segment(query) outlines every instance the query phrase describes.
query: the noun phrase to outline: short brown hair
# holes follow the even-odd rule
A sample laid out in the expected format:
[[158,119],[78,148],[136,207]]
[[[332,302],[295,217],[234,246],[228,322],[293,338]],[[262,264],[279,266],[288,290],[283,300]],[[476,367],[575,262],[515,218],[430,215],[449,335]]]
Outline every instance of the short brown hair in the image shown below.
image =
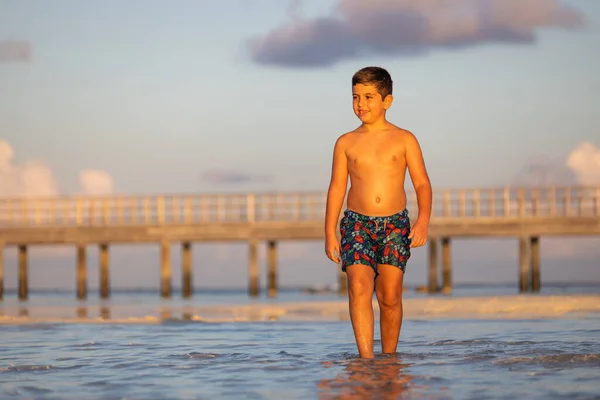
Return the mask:
[[393,82],[388,71],[383,68],[374,66],[364,67],[355,73],[352,78],[352,86],[359,84],[375,86],[383,99],[385,99],[387,95],[391,95],[393,88]]

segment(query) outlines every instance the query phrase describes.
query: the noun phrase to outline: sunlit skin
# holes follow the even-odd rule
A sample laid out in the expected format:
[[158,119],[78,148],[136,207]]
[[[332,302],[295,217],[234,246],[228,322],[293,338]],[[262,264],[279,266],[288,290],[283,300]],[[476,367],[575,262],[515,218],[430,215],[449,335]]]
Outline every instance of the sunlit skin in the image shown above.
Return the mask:
[[[411,247],[420,247],[426,243],[431,209],[431,186],[420,146],[415,136],[410,132],[400,128],[386,120],[386,112],[394,102],[392,94],[382,98],[376,87],[371,85],[358,84],[353,87],[353,110],[362,123],[358,128],[339,137],[334,146],[331,179],[328,192],[325,227],[325,248],[327,257],[334,262],[340,263],[340,243],[336,234],[337,225],[347,188],[348,176],[350,180],[350,187],[346,200],[347,208],[361,214],[371,216],[389,216],[404,210],[408,204],[404,187],[407,168],[416,192],[419,212],[416,220],[411,219]],[[375,273],[371,267],[358,264],[347,267],[349,294],[349,310],[360,358],[373,358],[374,317],[372,303],[372,293],[375,288],[380,310],[380,328],[383,353],[396,353],[403,315],[402,298],[403,272],[397,267],[389,265],[378,265],[379,275],[375,286]]]

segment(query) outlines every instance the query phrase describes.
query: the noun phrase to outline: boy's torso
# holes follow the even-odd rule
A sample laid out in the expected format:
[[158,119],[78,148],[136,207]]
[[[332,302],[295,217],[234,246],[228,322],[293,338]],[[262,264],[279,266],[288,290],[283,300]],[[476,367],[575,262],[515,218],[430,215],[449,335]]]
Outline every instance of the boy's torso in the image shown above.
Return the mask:
[[376,216],[384,216],[391,215],[406,209],[406,195],[404,189],[404,182],[407,167],[405,153],[405,137],[407,132],[390,124],[392,128],[377,132],[367,132],[355,131],[348,134],[345,149],[351,185],[346,203],[348,208],[365,215]]

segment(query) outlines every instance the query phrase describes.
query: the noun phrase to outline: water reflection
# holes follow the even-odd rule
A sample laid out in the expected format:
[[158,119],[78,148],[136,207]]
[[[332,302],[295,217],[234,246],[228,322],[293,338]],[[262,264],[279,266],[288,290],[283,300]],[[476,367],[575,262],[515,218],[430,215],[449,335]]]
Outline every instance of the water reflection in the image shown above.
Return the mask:
[[79,306],[81,307],[77,307],[76,312],[76,317],[82,319],[87,318],[88,316],[88,311],[87,307],[83,306]]
[[106,306],[102,306],[100,309],[100,317],[105,320],[111,319],[110,318],[110,307]]
[[[114,316],[110,305],[93,306],[89,307],[84,304],[75,307],[74,311],[76,319],[94,319],[98,318],[102,320],[109,321],[114,317],[119,318],[129,318],[136,313],[119,312]],[[186,321],[194,321],[194,313],[191,311],[168,307],[160,307],[156,313],[160,320],[165,321],[179,320]],[[21,308],[21,315],[28,316],[27,308]],[[149,314],[140,314],[138,318],[143,318]]]
[[[344,367],[342,372],[332,379],[321,380],[317,385],[319,392],[319,399],[396,399],[403,398],[414,388],[413,377],[406,371],[410,364],[403,362],[398,355],[379,355],[375,358],[370,360],[357,359],[345,360],[341,363]],[[334,366],[332,361],[325,366],[328,367]]]
[[[90,317],[89,309],[87,306],[83,305],[76,308],[76,317],[79,319],[86,319]],[[98,311],[98,317],[103,320],[109,320],[110,318],[110,307],[108,306],[101,306]]]

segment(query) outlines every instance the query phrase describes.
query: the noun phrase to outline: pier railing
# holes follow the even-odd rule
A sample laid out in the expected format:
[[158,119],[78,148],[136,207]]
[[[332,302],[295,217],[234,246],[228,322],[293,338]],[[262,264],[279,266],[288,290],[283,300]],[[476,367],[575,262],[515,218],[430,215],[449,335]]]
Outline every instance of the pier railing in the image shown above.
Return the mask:
[[[299,192],[295,193],[202,194],[129,196],[125,195],[99,196],[73,196],[0,198],[0,228],[15,227],[153,225],[232,222],[245,223],[275,221],[315,221],[324,219],[326,202],[326,192]],[[509,219],[548,217],[600,217],[600,186],[483,188],[433,190],[432,219],[482,218]],[[408,209],[415,216],[418,209],[415,192],[408,192]]]

